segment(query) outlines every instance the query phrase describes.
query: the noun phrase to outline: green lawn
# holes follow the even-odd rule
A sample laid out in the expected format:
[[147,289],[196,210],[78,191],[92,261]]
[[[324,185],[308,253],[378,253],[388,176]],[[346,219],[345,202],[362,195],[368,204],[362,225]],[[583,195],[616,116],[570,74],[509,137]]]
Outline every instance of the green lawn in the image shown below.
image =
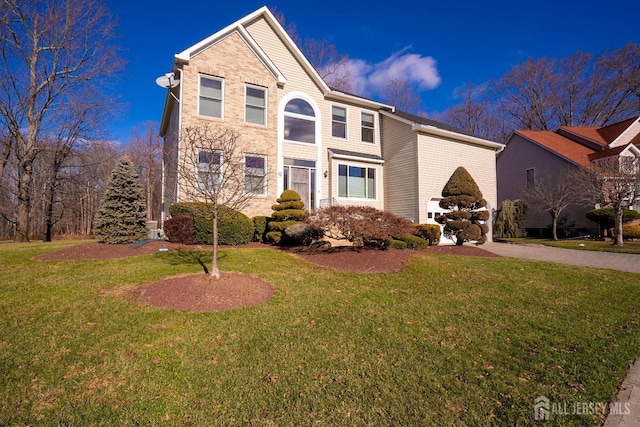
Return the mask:
[[[610,402],[631,361],[640,353],[640,284],[639,275],[510,259],[417,254],[401,273],[372,275],[326,271],[275,249],[226,249],[221,252],[220,268],[256,275],[273,283],[277,294],[265,305],[218,313],[186,313],[142,306],[107,295],[107,291],[180,273],[200,271],[200,266],[180,264],[171,252],[121,260],[70,262],[31,262],[30,257],[78,242],[0,244],[0,332],[0,425],[149,425],[184,426],[188,419],[193,426],[270,426],[531,425],[535,397],[542,396],[569,407],[579,402]],[[554,415],[543,425],[598,425],[598,415]]]
[[517,243],[537,243],[555,247],[584,250],[612,252],[627,253],[640,254],[640,242],[636,241],[626,241],[623,247],[617,247],[613,246],[611,241],[581,240],[571,239],[573,240],[561,240],[555,241],[551,239],[516,238],[515,238],[510,238],[501,240]]

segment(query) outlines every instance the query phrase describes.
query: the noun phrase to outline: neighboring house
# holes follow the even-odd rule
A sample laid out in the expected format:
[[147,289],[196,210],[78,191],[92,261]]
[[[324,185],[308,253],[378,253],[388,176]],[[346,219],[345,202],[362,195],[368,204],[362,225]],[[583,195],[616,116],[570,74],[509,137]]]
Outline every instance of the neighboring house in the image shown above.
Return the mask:
[[161,125],[161,134],[164,138],[163,215],[167,219],[169,204],[182,200],[179,188],[180,175],[176,165],[183,148],[179,136],[188,127],[207,124],[233,127],[239,131],[242,149],[246,153],[247,175],[253,179],[270,176],[263,194],[257,194],[243,211],[249,216],[269,215],[277,197],[286,189],[292,189],[300,194],[309,210],[332,205],[365,205],[399,214],[417,223],[432,221],[442,189],[457,166],[464,166],[478,182],[479,187],[493,208],[496,204],[495,154],[503,145],[481,139],[427,119],[394,111],[394,107],[329,87],[305,57],[267,8],[263,7],[176,55],[172,71],[179,83],[167,94]]
[[[593,162],[614,156],[618,158],[621,166],[628,165],[636,165],[635,159],[640,157],[640,118],[633,118],[603,127],[585,127],[563,126],[554,131],[515,131],[508,140],[505,148],[497,157],[498,201],[508,200],[526,199],[526,187],[535,184],[536,177],[540,178],[542,174],[560,178],[566,172],[576,168],[587,168]],[[598,225],[586,218],[586,213],[596,207],[592,205],[575,206],[571,205],[565,212],[558,228],[570,235],[589,234],[600,233]],[[525,226],[531,235],[540,235],[551,229],[551,218],[549,214],[537,211],[530,206]],[[640,209],[630,201],[629,208]],[[633,166],[631,172],[637,167]],[[530,204],[534,201],[527,200]]]

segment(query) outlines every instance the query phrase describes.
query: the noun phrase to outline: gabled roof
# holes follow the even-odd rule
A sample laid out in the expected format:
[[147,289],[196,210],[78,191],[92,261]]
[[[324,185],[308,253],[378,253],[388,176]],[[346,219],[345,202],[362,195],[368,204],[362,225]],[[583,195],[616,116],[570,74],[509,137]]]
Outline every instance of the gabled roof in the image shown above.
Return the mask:
[[278,84],[282,84],[286,83],[286,79],[262,49],[246,30],[246,26],[261,16],[270,23],[289,43],[295,47],[295,45],[266,6],[265,6],[231,24],[208,37],[175,55],[176,61],[188,62],[192,58],[235,32],[239,34],[256,55],[272,73],[277,78]]
[[597,151],[557,133],[549,131],[515,131],[514,134],[518,135],[546,149],[551,152],[564,158],[575,164],[583,166],[588,166],[590,162],[589,156]]
[[329,87],[324,80],[287,33],[267,7],[263,7],[231,24],[194,45],[175,55],[176,61],[188,61],[193,57],[235,32],[241,36],[258,57],[273,74],[277,79],[279,85],[283,86],[287,79],[248,32],[247,27],[258,19],[263,18],[276,32],[286,46],[325,95],[334,99],[366,104],[370,108],[379,108],[393,111],[394,107],[389,105],[355,95]]
[[430,134],[490,148],[499,151],[503,150],[505,145],[478,137],[470,133],[449,125],[430,119],[405,112],[399,111],[392,112],[381,111],[382,115],[396,120],[402,122],[411,126],[413,131]]

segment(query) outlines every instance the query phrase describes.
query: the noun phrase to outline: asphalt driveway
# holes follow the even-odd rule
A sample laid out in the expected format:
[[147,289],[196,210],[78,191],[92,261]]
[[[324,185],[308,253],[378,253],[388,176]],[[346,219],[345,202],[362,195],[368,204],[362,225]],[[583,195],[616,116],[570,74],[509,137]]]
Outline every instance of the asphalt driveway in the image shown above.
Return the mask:
[[524,244],[501,243],[495,242],[488,242],[480,246],[480,248],[502,256],[555,262],[565,264],[598,268],[603,268],[636,273],[640,273],[640,255],[633,254],[579,250],[550,247],[539,244],[528,243]]

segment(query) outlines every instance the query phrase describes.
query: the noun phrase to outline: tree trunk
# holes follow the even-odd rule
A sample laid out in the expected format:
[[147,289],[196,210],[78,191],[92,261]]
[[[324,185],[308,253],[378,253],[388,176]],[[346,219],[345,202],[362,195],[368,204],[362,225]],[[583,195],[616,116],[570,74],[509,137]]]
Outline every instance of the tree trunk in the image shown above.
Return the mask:
[[52,242],[52,229],[54,224],[53,215],[53,210],[55,194],[54,186],[51,186],[49,190],[46,209],[45,226],[45,235],[44,242]]
[[554,241],[558,241],[557,228],[557,224],[558,216],[553,214],[552,215],[552,237]]
[[613,246],[624,247],[623,232],[623,214],[624,212],[623,207],[621,204],[618,206],[616,206],[615,215],[615,238]]
[[215,211],[213,217],[212,231],[213,233],[213,244],[212,267],[210,276],[215,279],[220,279],[220,273],[218,269],[218,259],[217,261],[218,253],[218,220],[217,211]]
[[20,242],[29,242],[30,222],[31,198],[32,170],[32,163],[27,161],[22,161],[19,166],[20,172],[18,182],[18,206],[17,229],[17,240]]

